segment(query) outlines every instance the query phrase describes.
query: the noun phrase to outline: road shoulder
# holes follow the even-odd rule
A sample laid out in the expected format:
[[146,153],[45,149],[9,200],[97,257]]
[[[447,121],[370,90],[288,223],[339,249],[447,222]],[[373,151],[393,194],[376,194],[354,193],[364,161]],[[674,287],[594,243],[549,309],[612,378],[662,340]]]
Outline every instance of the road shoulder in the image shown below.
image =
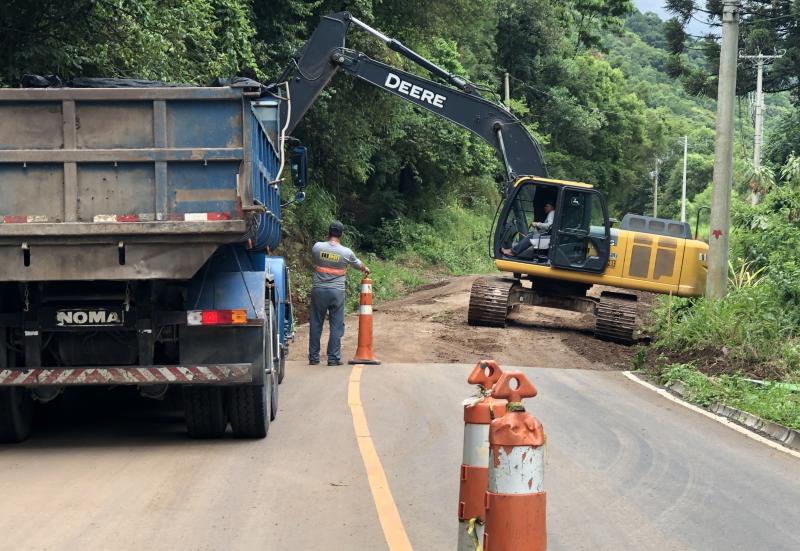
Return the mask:
[[686,401],[669,392],[667,389],[659,387],[647,381],[631,371],[623,371],[623,375],[632,381],[658,394],[664,398],[717,422],[751,439],[796,458],[800,459],[800,452],[789,448],[779,443],[737,423],[724,416],[716,414]]

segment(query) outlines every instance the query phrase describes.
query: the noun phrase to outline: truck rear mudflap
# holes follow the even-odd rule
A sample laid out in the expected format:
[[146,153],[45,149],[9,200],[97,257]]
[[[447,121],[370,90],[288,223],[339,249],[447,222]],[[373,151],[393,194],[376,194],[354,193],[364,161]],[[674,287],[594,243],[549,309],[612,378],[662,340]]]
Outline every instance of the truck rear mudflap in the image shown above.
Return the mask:
[[47,386],[128,385],[144,386],[149,385],[227,385],[251,383],[253,379],[254,368],[251,363],[236,364],[178,365],[107,367],[30,368],[7,368],[0,370],[0,386],[36,387]]

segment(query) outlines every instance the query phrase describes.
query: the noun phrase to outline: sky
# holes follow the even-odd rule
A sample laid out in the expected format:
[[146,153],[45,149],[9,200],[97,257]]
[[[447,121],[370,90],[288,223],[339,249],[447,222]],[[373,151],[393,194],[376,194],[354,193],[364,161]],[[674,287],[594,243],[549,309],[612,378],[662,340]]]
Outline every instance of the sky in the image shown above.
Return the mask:
[[[659,15],[663,21],[673,17],[664,7],[664,0],[634,0],[635,6],[642,12],[653,12]],[[687,32],[696,35],[701,35],[707,32],[707,27],[702,23],[693,19],[687,27]]]
[[665,20],[669,18],[670,16],[663,7],[665,1],[661,0],[634,0],[634,3],[639,10],[644,13],[650,11],[658,14],[661,18]]

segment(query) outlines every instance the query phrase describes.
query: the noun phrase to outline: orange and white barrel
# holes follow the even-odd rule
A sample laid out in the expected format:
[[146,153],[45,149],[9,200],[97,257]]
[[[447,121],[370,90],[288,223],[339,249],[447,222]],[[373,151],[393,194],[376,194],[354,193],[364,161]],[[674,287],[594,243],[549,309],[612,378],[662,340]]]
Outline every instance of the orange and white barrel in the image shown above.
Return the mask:
[[477,364],[468,378],[468,382],[478,386],[478,395],[466,400],[464,404],[464,436],[462,462],[460,469],[460,486],[458,510],[459,527],[458,538],[458,551],[475,551],[477,542],[482,541],[485,516],[485,495],[488,483],[489,427],[492,420],[505,414],[506,408],[506,400],[493,398],[491,394],[492,386],[502,376],[502,371],[494,360],[483,360]]
[[547,548],[546,525],[546,494],[544,490],[544,431],[540,422],[524,410],[522,398],[535,396],[537,392],[535,388],[521,372],[505,372],[496,384],[493,391],[496,396],[508,399],[507,414],[491,422],[489,434],[489,461],[488,488],[485,499],[486,521],[483,537],[483,551],[543,551]]

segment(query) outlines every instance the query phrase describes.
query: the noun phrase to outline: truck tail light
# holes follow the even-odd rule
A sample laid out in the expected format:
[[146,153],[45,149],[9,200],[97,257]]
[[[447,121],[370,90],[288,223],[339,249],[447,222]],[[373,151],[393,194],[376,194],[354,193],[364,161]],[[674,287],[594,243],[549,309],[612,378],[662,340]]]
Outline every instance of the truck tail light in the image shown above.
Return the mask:
[[238,309],[234,310],[196,310],[187,312],[187,324],[191,326],[208,325],[234,325],[247,323],[247,311],[243,309]]

